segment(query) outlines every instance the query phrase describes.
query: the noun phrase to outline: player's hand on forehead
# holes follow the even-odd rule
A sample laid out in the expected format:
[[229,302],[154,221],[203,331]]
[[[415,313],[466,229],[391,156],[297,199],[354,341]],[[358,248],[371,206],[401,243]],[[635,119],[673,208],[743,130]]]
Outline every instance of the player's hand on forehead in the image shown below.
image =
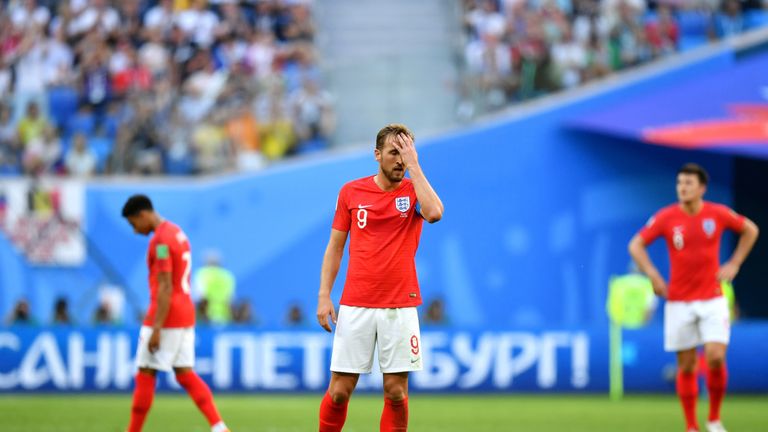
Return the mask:
[[401,151],[407,148],[412,148],[413,144],[408,135],[403,133],[398,133],[400,134],[393,135],[392,142],[394,147],[399,151]]

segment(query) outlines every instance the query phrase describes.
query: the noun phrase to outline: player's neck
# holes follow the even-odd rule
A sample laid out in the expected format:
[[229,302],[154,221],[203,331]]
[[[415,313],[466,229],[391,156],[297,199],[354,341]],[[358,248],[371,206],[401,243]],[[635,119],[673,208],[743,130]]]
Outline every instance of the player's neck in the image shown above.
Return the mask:
[[680,205],[684,212],[690,215],[695,215],[699,213],[703,206],[703,200],[701,199],[688,202],[681,202]]
[[374,181],[377,186],[382,190],[388,192],[396,189],[401,185],[401,181],[396,182],[392,182],[385,177],[380,171],[374,177]]
[[152,222],[151,224],[152,230],[153,233],[157,228],[164,220],[160,215],[156,214],[155,213],[152,217]]

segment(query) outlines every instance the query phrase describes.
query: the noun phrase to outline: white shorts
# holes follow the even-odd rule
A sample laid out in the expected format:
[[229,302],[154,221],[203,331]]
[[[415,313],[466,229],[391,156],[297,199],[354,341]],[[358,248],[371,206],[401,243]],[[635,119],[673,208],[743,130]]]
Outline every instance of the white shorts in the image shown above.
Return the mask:
[[686,350],[711,342],[728,344],[730,337],[730,316],[726,297],[718,297],[709,300],[693,301],[668,301],[665,306],[664,333],[664,347],[666,351],[674,352]]
[[148,342],[152,332],[152,328],[148,326],[142,326],[140,331],[139,340],[136,357],[136,366],[139,368],[148,368],[163,371],[170,371],[176,367],[194,367],[194,362],[195,334],[194,327],[176,328],[161,329],[159,349],[153,354],[149,352],[148,346]]
[[415,307],[399,308],[374,308],[356,307],[341,305],[339,310],[333,345],[330,370],[335,372],[356,373],[371,373],[375,351],[378,344],[379,367],[383,373],[396,373],[422,370],[421,341],[417,311]]

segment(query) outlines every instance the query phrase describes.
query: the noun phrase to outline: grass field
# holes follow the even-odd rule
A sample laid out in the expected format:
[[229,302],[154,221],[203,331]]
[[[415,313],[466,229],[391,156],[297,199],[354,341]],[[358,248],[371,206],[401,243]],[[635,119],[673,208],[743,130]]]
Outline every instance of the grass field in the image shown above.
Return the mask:
[[[414,394],[410,403],[410,430],[416,432],[486,431],[500,432],[515,431],[538,432],[560,431],[575,432],[598,432],[602,431],[643,432],[683,431],[682,416],[676,399],[672,396],[631,396],[620,402],[609,402],[605,396],[505,396],[439,396]],[[123,432],[129,413],[130,397],[125,395],[71,396],[58,395],[0,396],[0,432]],[[316,395],[220,395],[216,398],[223,416],[234,432],[317,431],[316,417],[320,396]],[[184,395],[161,395],[156,398],[145,427],[147,432],[205,432],[209,430],[202,416]],[[724,422],[730,431],[743,432],[768,431],[768,399],[764,396],[729,396],[724,407]],[[351,403],[345,432],[364,432],[377,431],[382,402],[379,396],[355,395]],[[700,419],[706,414],[706,405],[703,401],[699,407]]]

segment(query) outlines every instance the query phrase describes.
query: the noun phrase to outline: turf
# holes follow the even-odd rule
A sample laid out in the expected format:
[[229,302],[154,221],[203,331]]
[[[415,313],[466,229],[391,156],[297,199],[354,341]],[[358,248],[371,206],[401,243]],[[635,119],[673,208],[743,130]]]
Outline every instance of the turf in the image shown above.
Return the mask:
[[[672,396],[631,396],[620,402],[611,402],[604,396],[568,395],[500,395],[496,396],[458,395],[441,396],[413,394],[410,403],[410,430],[417,432],[482,431],[502,432],[513,431],[540,432],[559,431],[580,432],[596,432],[605,431],[640,432],[683,431],[682,416],[676,399]],[[4,395],[0,397],[0,430],[6,432],[123,432],[129,413],[130,397],[125,395]],[[234,432],[317,431],[316,418],[320,395],[218,395],[216,399],[222,414]],[[205,432],[209,430],[202,416],[184,395],[163,395],[157,396],[144,431],[183,432]],[[724,422],[731,431],[768,431],[768,413],[765,396],[729,396],[724,407]],[[345,432],[364,432],[377,431],[382,402],[379,396],[355,395],[351,403]],[[700,418],[706,413],[706,405],[703,401],[699,407]]]

